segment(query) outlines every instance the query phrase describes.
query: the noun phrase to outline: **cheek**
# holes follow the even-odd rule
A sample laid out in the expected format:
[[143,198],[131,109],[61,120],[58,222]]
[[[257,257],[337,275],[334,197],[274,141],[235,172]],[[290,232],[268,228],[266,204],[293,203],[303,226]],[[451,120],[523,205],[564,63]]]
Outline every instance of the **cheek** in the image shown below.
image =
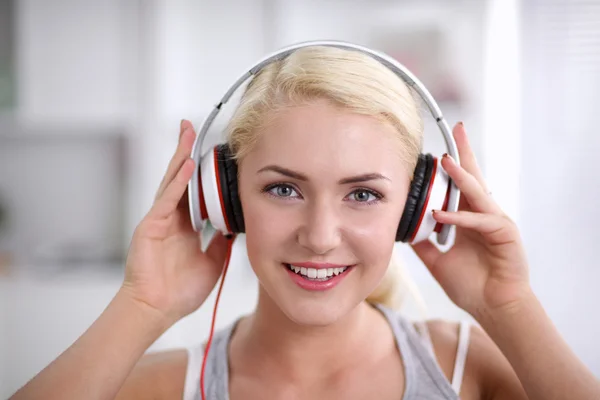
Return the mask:
[[404,207],[400,202],[395,200],[384,203],[372,205],[364,205],[356,209],[348,209],[343,213],[342,217],[344,229],[353,236],[360,237],[365,241],[376,245],[380,242],[387,242],[394,241]]
[[277,257],[278,251],[283,248],[283,244],[287,242],[293,235],[292,225],[289,220],[289,215],[284,215],[279,211],[277,207],[273,207],[263,193],[256,193],[246,190],[242,195],[242,203],[246,233],[246,242],[248,254],[251,261],[254,260]]
[[360,269],[360,276],[365,288],[373,289],[379,283],[387,271],[394,248],[396,234],[403,209],[403,205],[398,200],[374,206],[372,210],[354,215],[354,221],[346,226],[345,237],[356,258],[366,267]]
[[400,218],[397,211],[390,209],[377,212],[369,213],[363,216],[355,216],[354,221],[345,225],[345,235],[351,246],[358,257],[368,264],[384,264],[387,266],[388,261],[395,242],[395,238]]

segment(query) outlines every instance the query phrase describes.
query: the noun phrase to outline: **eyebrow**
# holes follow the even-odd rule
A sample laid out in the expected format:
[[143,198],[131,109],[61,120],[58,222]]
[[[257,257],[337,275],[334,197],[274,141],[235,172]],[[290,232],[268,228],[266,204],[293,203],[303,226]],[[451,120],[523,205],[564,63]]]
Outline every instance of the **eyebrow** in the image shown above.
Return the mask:
[[[275,172],[288,177],[302,181],[308,181],[308,177],[300,173],[277,165],[269,165],[260,169],[257,173],[267,172],[268,171]],[[338,182],[340,184],[344,184],[357,183],[375,180],[387,180],[391,182],[391,179],[379,173],[369,173],[340,179]]]

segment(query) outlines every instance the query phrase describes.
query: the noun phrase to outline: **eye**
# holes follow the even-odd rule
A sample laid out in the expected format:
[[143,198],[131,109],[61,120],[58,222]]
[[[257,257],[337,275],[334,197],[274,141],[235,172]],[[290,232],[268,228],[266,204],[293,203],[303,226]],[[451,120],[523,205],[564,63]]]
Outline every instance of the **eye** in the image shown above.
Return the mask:
[[289,198],[300,197],[296,191],[292,186],[285,184],[275,184],[267,187],[264,191],[268,193],[273,196],[283,198]]
[[381,199],[382,197],[380,194],[374,191],[366,189],[358,189],[349,194],[350,200],[362,203],[372,203],[377,201]]

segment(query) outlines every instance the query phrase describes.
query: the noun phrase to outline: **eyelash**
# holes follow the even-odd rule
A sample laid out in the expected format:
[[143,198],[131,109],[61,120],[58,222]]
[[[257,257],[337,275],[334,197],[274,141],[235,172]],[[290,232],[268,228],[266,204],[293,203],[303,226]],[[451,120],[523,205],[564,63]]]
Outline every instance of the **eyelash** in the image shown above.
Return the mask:
[[[299,190],[292,185],[287,183],[279,182],[277,183],[270,184],[263,188],[262,192],[274,198],[279,199],[286,200],[287,202],[286,196],[279,196],[270,192],[279,187],[287,187],[299,193]],[[372,205],[378,203],[384,196],[378,192],[364,187],[360,187],[353,190],[349,195],[358,192],[366,192],[371,195],[375,197],[375,200],[365,201],[367,202],[356,201],[356,203],[364,203],[364,205]]]

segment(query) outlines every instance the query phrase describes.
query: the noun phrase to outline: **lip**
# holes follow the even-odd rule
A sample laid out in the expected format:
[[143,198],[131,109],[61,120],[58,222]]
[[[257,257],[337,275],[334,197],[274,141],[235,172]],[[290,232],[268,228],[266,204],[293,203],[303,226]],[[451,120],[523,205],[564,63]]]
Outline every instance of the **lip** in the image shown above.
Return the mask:
[[[349,265],[347,269],[342,273],[331,278],[325,281],[318,281],[306,279],[288,268],[287,263],[282,263],[282,266],[286,271],[291,280],[301,288],[308,291],[324,291],[332,289],[336,286],[351,273],[354,268],[354,265]],[[324,264],[303,263],[299,264],[293,264],[291,265],[309,268],[319,268],[314,265],[318,265],[322,268],[338,268],[348,266],[346,265],[341,266],[334,264]]]

